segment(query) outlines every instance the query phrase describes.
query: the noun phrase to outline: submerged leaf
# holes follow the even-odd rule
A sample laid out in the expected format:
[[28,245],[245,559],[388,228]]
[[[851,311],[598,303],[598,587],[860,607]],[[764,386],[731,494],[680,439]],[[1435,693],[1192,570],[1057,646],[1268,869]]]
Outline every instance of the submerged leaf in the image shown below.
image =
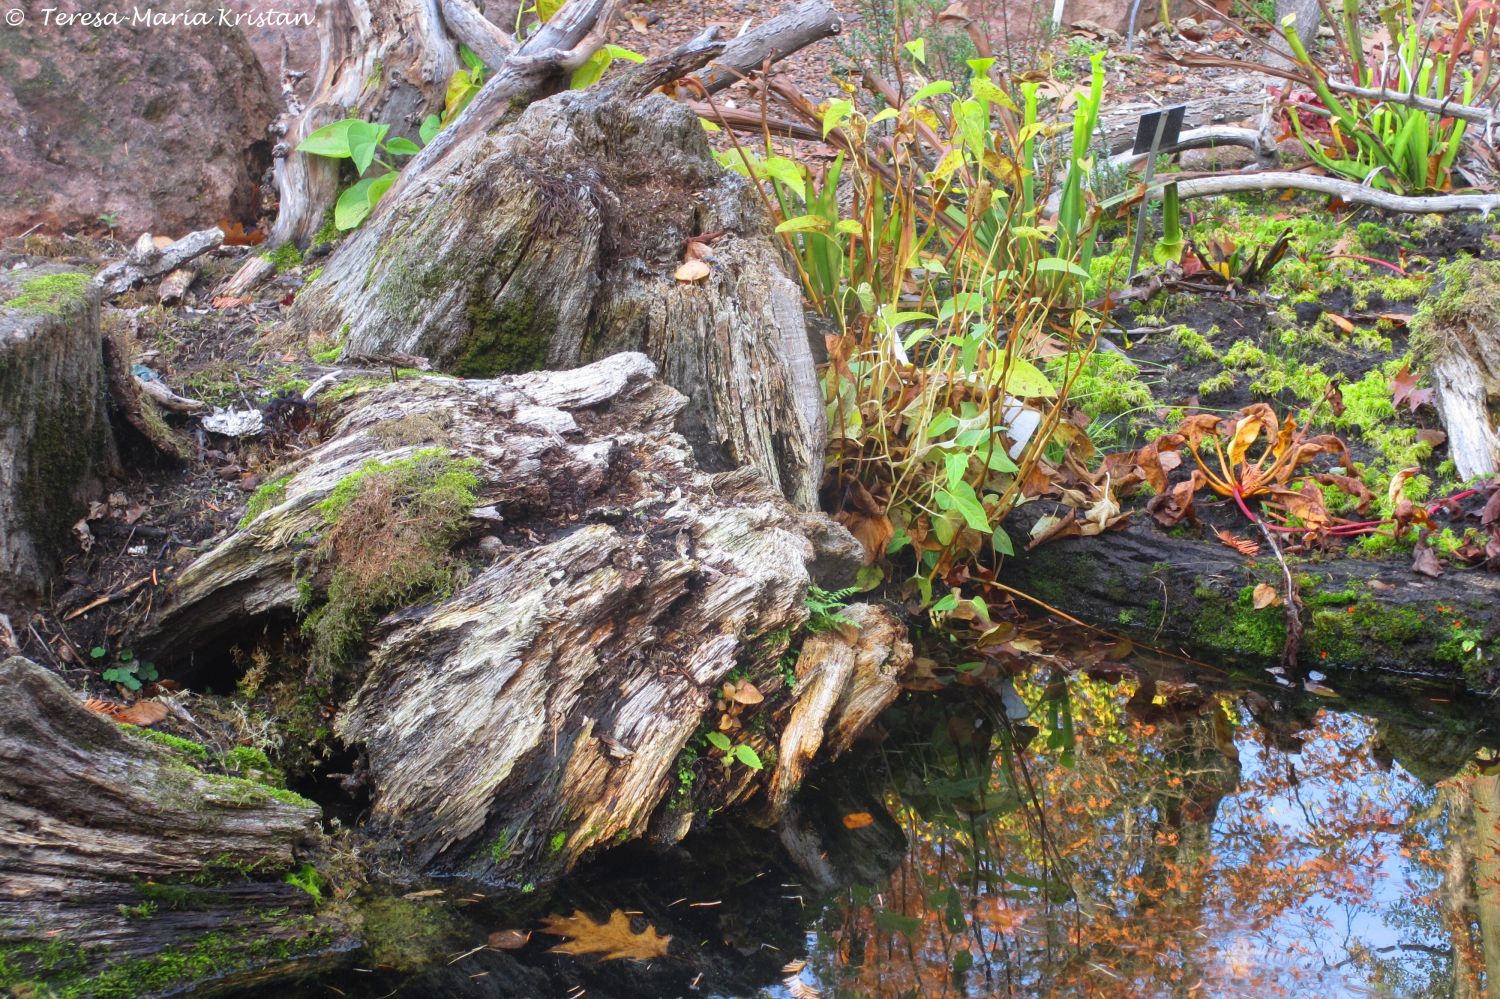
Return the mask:
[[542,932],[571,939],[550,948],[550,952],[582,956],[596,956],[602,961],[627,959],[644,961],[667,955],[671,937],[658,934],[649,923],[641,933],[633,932],[629,917],[619,910],[614,910],[606,923],[598,923],[581,911],[576,911],[570,916],[550,915],[543,921]]

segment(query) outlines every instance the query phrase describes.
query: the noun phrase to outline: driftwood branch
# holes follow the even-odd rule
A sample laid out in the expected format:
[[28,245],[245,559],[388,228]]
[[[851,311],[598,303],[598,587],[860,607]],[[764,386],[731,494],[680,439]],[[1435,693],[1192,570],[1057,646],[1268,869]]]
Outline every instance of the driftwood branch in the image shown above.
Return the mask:
[[107,296],[117,295],[144,281],[170,272],[222,244],[225,235],[217,227],[192,233],[163,248],[156,247],[148,233],[139,239],[125,259],[105,268],[93,280],[93,284]]
[[712,64],[693,77],[709,94],[724,89],[754,71],[760,70],[767,60],[775,62],[819,40],[840,33],[842,25],[840,16],[826,0],[810,0],[731,41]]
[[516,44],[513,38],[487,18],[468,0],[441,0],[441,11],[444,22],[452,35],[471,50],[488,66],[498,66],[514,51]]
[[[1500,193],[1461,195],[1439,195],[1417,196],[1399,195],[1336,178],[1285,171],[1266,172],[1195,178],[1176,182],[1180,197],[1187,199],[1248,192],[1265,192],[1281,190],[1301,190],[1337,197],[1349,204],[1359,204],[1394,212],[1419,214],[1467,211],[1490,212],[1500,208]],[[1151,193],[1152,198],[1160,198],[1160,187]]]
[[[1160,149],[1158,154],[1171,154],[1198,149],[1216,148],[1226,146],[1241,146],[1252,150],[1263,166],[1275,165],[1277,160],[1275,139],[1266,130],[1235,126],[1209,126],[1183,131],[1177,143]],[[1130,168],[1144,163],[1149,153],[1136,154],[1128,150],[1110,157],[1110,167],[1114,169]]]

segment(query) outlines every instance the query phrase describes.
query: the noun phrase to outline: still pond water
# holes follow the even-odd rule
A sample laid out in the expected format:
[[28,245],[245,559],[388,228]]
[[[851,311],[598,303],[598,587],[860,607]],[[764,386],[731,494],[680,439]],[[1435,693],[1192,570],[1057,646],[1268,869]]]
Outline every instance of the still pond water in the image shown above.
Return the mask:
[[[720,822],[665,856],[619,853],[553,892],[442,910],[442,958],[391,971],[364,957],[360,968],[276,991],[277,997],[658,997],[1305,996],[1471,997],[1485,995],[1486,962],[1500,973],[1500,770],[1486,765],[1497,740],[1488,709],[1468,695],[1414,686],[1354,693],[1358,678],[1329,677],[1310,689],[1221,679],[1212,685],[1076,675],[1016,684],[1032,715],[1016,727],[1005,724],[1002,698],[970,687],[959,696],[913,695],[883,716],[879,741],[818,774],[779,833]],[[602,961],[550,951],[564,939],[541,931],[547,916],[579,912],[602,924],[617,911],[648,952],[666,949],[655,959]],[[490,932],[533,931],[520,949],[485,948]]]

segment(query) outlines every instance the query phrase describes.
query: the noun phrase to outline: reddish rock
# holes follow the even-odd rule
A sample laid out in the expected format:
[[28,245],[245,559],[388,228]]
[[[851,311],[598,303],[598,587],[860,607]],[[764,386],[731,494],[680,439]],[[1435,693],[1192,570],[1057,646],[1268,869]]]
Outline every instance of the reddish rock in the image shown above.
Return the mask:
[[240,15],[240,26],[274,91],[279,92],[284,54],[288,69],[305,74],[295,87],[297,95],[305,100],[311,92],[319,66],[320,45],[318,28],[320,16],[316,0],[226,0],[223,7]]
[[[98,227],[100,215],[112,215],[117,234],[129,239],[143,231],[175,235],[212,225],[225,218],[250,219],[256,203],[257,184],[272,151],[266,129],[278,110],[269,86],[240,28],[220,25],[217,6],[159,7],[156,12],[197,11],[209,24],[67,26],[44,22],[43,3],[23,4],[25,23],[15,28],[0,23],[0,236],[15,234],[39,223],[50,228]],[[57,3],[57,10],[71,12],[93,8],[71,1]],[[128,23],[134,8],[122,6],[114,12]]]

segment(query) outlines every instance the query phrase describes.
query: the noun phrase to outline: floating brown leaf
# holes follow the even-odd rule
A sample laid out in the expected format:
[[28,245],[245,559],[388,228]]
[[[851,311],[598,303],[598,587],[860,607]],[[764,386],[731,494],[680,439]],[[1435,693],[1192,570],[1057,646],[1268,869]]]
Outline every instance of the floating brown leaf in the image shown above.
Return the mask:
[[543,922],[542,930],[548,934],[568,938],[564,943],[550,948],[550,952],[582,956],[595,956],[604,961],[629,959],[643,961],[666,956],[671,937],[658,934],[649,924],[641,933],[633,932],[629,917],[619,910],[614,910],[606,923],[598,923],[581,911],[575,911],[572,916],[549,915]]
[[488,935],[487,944],[490,948],[500,950],[515,950],[524,947],[531,937],[531,932],[515,929],[506,929],[492,932]]

